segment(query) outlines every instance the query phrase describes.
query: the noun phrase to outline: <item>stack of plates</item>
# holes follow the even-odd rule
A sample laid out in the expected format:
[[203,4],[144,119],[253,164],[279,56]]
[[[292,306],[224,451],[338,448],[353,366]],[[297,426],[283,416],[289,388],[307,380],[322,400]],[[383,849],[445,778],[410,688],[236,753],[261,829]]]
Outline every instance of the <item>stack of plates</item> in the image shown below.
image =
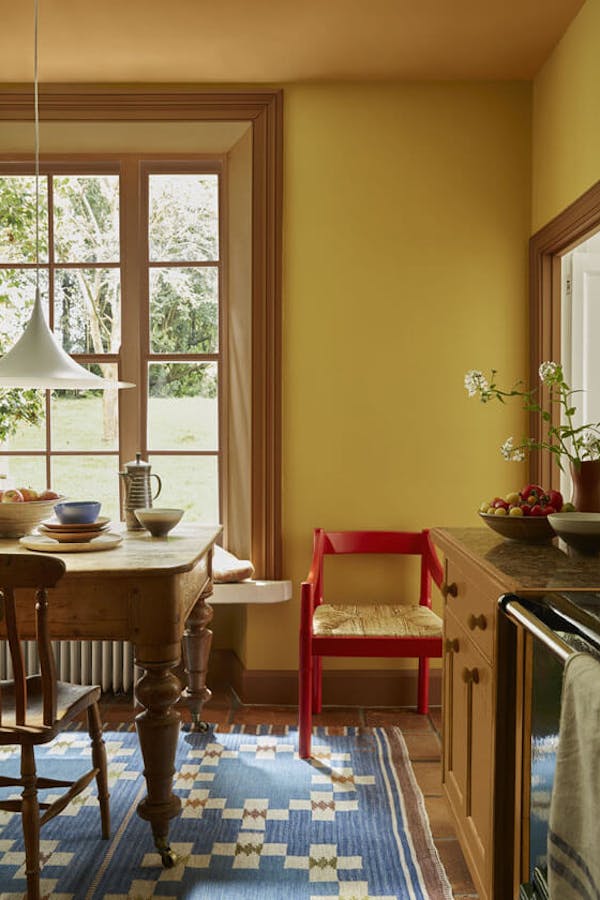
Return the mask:
[[101,534],[109,530],[111,523],[107,517],[98,517],[94,523],[78,524],[62,524],[56,519],[51,519],[43,520],[38,527],[37,534],[48,536],[57,541],[68,543],[81,543],[86,542],[98,537]]
[[111,522],[105,517],[100,517],[92,524],[62,524],[56,519],[43,520],[39,525],[36,531],[21,538],[20,543],[28,549],[44,552],[81,552],[111,549],[121,544],[123,539],[121,535],[110,531]]

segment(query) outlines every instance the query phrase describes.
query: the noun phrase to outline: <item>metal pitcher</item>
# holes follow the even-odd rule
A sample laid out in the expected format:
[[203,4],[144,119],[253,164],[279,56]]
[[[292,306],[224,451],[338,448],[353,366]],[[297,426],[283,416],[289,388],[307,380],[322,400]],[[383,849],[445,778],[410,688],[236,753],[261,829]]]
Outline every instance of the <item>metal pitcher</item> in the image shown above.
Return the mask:
[[[135,509],[152,507],[152,501],[159,496],[162,486],[160,477],[156,474],[151,472],[151,465],[141,459],[141,453],[136,453],[136,459],[125,464],[124,471],[118,472],[124,487],[124,506],[126,526],[128,530],[141,530],[143,526],[138,521],[134,513]],[[157,484],[156,493],[152,494],[151,483],[152,478],[156,478]]]

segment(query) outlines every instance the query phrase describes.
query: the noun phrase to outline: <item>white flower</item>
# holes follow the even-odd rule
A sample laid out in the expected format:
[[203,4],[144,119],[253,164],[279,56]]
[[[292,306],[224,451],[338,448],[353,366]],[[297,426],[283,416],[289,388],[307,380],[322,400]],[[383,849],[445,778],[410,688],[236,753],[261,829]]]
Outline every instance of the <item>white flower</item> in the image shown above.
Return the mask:
[[562,371],[560,365],[552,361],[546,361],[541,363],[539,370],[539,376],[541,381],[546,385],[550,385],[562,379]]
[[482,372],[478,370],[471,370],[466,373],[464,380],[464,384],[470,398],[480,394],[485,394],[489,389],[489,383]]
[[525,458],[524,450],[520,447],[514,447],[514,438],[511,436],[502,444],[500,449],[502,455],[505,460],[519,462],[524,460]]
[[590,427],[581,433],[580,441],[583,457],[584,459],[591,460],[600,458],[600,433],[595,427]]

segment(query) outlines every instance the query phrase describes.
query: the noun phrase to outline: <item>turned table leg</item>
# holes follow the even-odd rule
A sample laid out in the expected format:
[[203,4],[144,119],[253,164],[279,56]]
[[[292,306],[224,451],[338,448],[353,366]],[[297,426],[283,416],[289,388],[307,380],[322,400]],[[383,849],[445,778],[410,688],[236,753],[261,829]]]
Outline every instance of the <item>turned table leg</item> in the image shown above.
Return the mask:
[[199,597],[186,622],[182,644],[185,669],[185,677],[187,685],[184,691],[190,709],[192,721],[192,730],[206,731],[209,726],[202,720],[201,715],[204,704],[210,700],[211,692],[206,685],[206,678],[212,638],[212,632],[209,627],[213,617],[213,609],[206,599],[212,594],[212,586],[209,591]]
[[176,864],[176,856],[169,846],[168,832],[170,819],[180,813],[181,801],[172,791],[176,750],[179,733],[181,716],[174,707],[180,696],[182,686],[172,670],[177,661],[170,663],[147,663],[137,659],[137,664],[145,670],[135,687],[136,699],[144,709],[135,719],[144,765],[147,788],[147,795],[139,804],[137,810],[140,817],[150,822],[155,843],[165,867],[170,868]]

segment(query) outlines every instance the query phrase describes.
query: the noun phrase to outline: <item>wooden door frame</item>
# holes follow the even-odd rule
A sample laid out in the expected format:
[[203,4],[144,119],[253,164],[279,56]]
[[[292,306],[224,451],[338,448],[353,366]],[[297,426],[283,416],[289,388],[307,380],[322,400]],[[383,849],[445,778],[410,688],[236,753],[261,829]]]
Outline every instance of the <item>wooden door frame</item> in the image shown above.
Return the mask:
[[[546,360],[560,360],[561,348],[561,257],[600,229],[600,182],[598,182],[531,237],[529,247],[530,299],[530,360],[529,383],[532,387],[539,383],[539,365]],[[530,481],[559,489],[559,472],[548,453],[537,451],[530,455]],[[530,435],[540,441],[542,434],[542,424],[538,414],[530,414]]]
[[[245,121],[252,126],[252,433],[252,557],[258,577],[282,578],[281,463],[281,291],[282,269],[282,164],[283,90],[205,90],[193,85],[139,85],[41,84],[39,88],[40,121]],[[0,87],[0,121],[33,121],[33,87],[28,83]]]

